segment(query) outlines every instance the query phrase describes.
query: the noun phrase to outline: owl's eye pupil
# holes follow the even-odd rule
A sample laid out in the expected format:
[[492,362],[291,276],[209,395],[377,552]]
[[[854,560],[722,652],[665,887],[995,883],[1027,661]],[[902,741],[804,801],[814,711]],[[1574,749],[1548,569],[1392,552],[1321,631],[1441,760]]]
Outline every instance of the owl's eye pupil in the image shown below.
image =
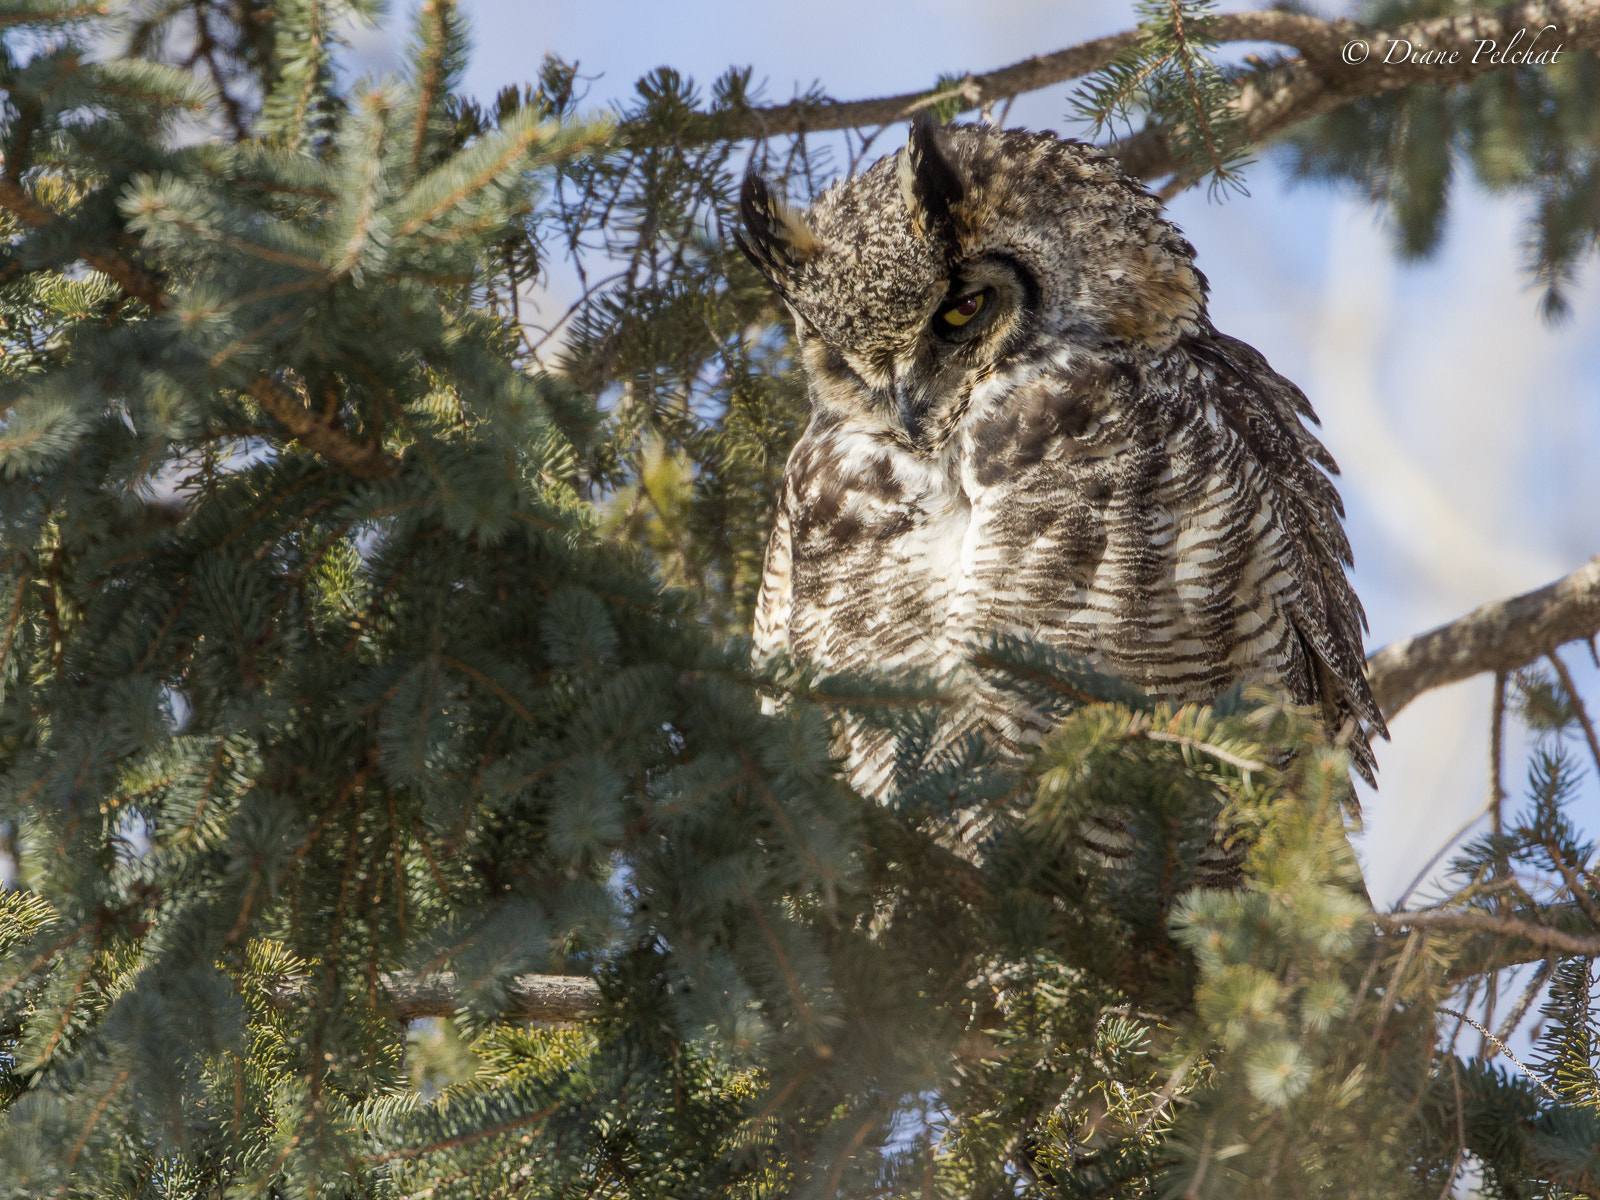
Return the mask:
[[949,326],[961,326],[971,320],[983,308],[986,293],[978,292],[965,297],[942,311],[942,318]]

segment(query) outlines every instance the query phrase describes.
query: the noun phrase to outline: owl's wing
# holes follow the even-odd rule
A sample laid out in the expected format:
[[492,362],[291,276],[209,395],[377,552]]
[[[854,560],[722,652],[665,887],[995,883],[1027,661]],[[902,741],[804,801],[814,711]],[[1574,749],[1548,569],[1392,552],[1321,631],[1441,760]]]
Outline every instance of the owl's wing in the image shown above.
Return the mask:
[[789,622],[792,603],[792,547],[791,490],[786,480],[781,492],[774,524],[768,543],[757,601],[753,631],[753,654],[757,664],[769,661],[789,649]]
[[1328,725],[1336,731],[1352,717],[1357,724],[1351,743],[1352,758],[1363,776],[1372,782],[1375,764],[1368,740],[1371,734],[1389,735],[1366,680],[1362,636],[1367,621],[1344,570],[1353,559],[1341,522],[1343,507],[1331,477],[1339,473],[1334,459],[1307,426],[1319,424],[1309,401],[1295,385],[1272,370],[1258,351],[1240,341],[1209,330],[1187,347],[1202,369],[1193,383],[1205,389],[1204,398],[1248,449],[1270,494],[1271,507],[1285,534],[1281,567],[1293,580],[1285,608],[1305,654],[1309,695],[1298,699],[1320,705]]

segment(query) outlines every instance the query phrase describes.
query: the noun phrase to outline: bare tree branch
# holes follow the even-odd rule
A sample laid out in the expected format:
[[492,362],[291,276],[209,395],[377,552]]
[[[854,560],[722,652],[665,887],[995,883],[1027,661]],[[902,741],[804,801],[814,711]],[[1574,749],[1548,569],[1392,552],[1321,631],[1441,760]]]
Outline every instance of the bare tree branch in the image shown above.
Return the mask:
[[1600,770],[1600,736],[1597,736],[1595,725],[1590,718],[1583,700],[1569,671],[1559,654],[1553,649],[1546,655],[1554,668],[1572,706],[1577,720],[1584,734],[1597,770]]
[[[588,976],[517,976],[508,989],[508,1004],[503,1015],[516,1019],[561,1022],[579,1021],[594,1014],[602,1004],[597,983]],[[463,1003],[458,977],[448,972],[419,976],[405,971],[383,975],[381,984],[388,1013],[397,1020],[408,1021],[424,1017],[451,1017]],[[307,976],[279,976],[268,982],[267,995],[274,1007],[289,1008],[313,1002],[314,996]]]
[[1507,671],[1496,671],[1492,710],[1489,755],[1489,778],[1487,802],[1491,815],[1491,826],[1494,833],[1501,833],[1503,826],[1503,807],[1507,794],[1503,785],[1503,765],[1507,686]]
[[1384,648],[1369,657],[1367,667],[1369,683],[1386,719],[1391,719],[1420,693],[1488,671],[1511,671],[1547,654],[1569,641],[1592,638],[1600,629],[1600,556],[1570,575],[1534,592],[1486,604],[1450,624]]
[[1390,932],[1409,928],[1472,931],[1514,938],[1561,953],[1589,957],[1600,957],[1600,936],[1581,936],[1556,927],[1476,912],[1428,911],[1424,912],[1375,913],[1372,918],[1379,927]]
[[[782,105],[697,115],[677,134],[684,142],[758,138],[885,125],[905,120],[927,103],[932,93],[926,91],[851,102],[801,99]],[[988,104],[1093,73],[1139,43],[1142,33],[1134,29],[1049,54],[1037,56],[985,74],[967,77],[951,97],[960,96],[960,111],[972,111]]]

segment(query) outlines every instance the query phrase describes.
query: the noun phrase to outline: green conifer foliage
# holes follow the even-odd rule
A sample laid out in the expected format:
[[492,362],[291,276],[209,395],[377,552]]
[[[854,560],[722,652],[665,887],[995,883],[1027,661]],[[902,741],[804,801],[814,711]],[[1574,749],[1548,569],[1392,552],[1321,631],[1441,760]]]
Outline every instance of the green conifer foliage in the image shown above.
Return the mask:
[[[691,82],[662,69],[616,121],[583,120],[576,70],[557,62],[485,111],[454,94],[467,39],[454,3],[421,6],[403,78],[339,89],[336,30],[366,7],[315,0],[139,4],[117,21],[84,6],[1,0],[0,122],[0,848],[16,877],[0,898],[0,1193],[21,1197],[1441,1195],[1471,1156],[1503,1196],[1594,1195],[1596,1019],[1587,946],[1600,930],[1589,845],[1571,819],[1580,711],[1563,678],[1522,677],[1520,718],[1542,737],[1525,816],[1466,852],[1451,875],[1451,925],[1387,924],[1369,909],[1349,849],[1348,759],[1310,719],[1262,693],[1174,711],[1037,646],[997,641],[980,658],[1061,723],[1028,765],[932,736],[951,681],[751,672],[743,643],[773,491],[805,410],[783,320],[725,236],[745,144],[678,134],[746,111],[748,73],[729,73],[703,103]],[[1493,1020],[1495,987],[1515,969],[1549,982],[1542,1039],[1525,1074],[1457,1051],[1450,1020]],[[906,734],[893,804],[855,797],[831,760],[829,718],[843,708]],[[531,1024],[518,1006],[531,975],[592,976],[599,1007],[572,1026]],[[560,255],[586,289],[555,356],[522,306]],[[795,192],[811,193],[836,169],[804,139],[753,147]],[[1219,829],[1242,843],[1250,870],[1237,891],[1197,891],[1195,868]],[[1110,806],[1137,836],[1131,863],[1112,869],[1085,851],[1078,830]],[[1151,53],[1171,50],[1183,5],[1152,14]],[[954,814],[982,817],[982,846],[951,849]],[[1530,946],[1497,930],[1509,920],[1569,939]]]
[[[1399,254],[1415,258],[1433,251],[1442,237],[1452,187],[1463,168],[1488,190],[1518,195],[1526,204],[1526,257],[1533,279],[1543,290],[1541,305],[1547,318],[1565,317],[1576,273],[1600,244],[1600,118],[1600,60],[1591,52],[1569,47],[1552,60],[1535,61],[1449,88],[1420,85],[1357,100],[1307,122],[1290,142],[1290,166],[1305,177],[1352,182],[1386,210]],[[1438,15],[1442,8],[1431,0],[1388,1],[1371,5],[1364,17],[1377,26]],[[1530,20],[1521,51],[1553,51],[1561,44],[1556,39],[1534,40],[1540,23]]]

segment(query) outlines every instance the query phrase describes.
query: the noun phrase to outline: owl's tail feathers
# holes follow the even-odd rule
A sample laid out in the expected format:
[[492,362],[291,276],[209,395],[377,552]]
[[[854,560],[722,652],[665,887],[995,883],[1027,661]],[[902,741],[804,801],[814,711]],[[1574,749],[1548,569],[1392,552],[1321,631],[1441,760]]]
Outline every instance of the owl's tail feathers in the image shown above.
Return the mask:
[[[1315,674],[1316,701],[1320,702],[1323,724],[1330,738],[1349,753],[1352,767],[1369,787],[1377,788],[1377,764],[1371,741],[1374,735],[1389,740],[1389,732],[1363,673],[1351,678],[1330,668],[1321,656],[1308,648],[1308,657]],[[1352,791],[1348,803],[1359,816],[1359,805]]]

